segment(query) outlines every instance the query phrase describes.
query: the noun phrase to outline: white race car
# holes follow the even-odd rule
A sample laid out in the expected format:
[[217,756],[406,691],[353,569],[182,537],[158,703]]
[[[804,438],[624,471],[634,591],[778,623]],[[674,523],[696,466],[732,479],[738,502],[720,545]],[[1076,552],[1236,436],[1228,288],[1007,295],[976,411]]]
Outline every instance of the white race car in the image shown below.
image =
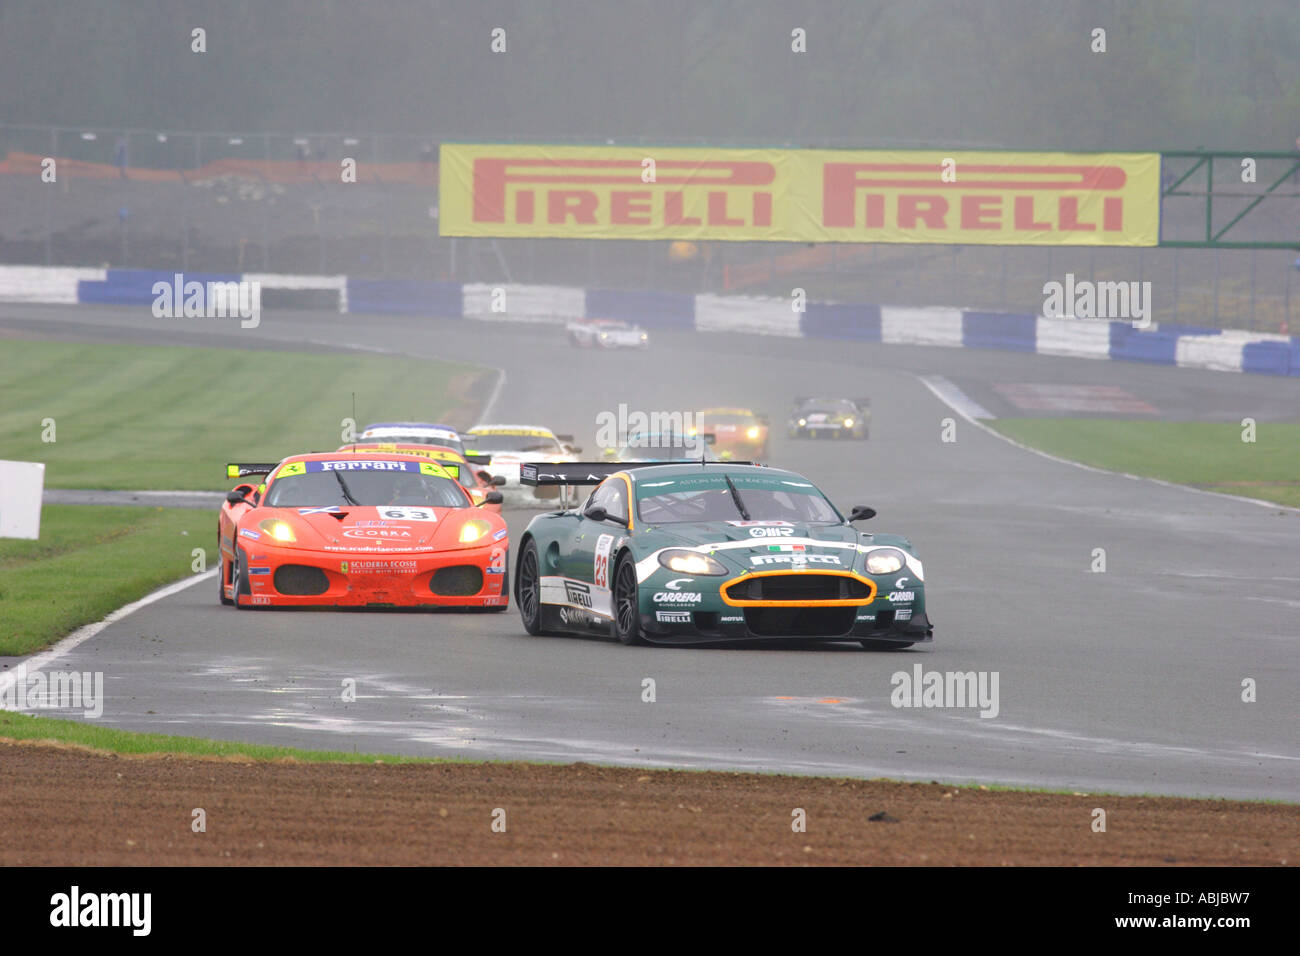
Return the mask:
[[573,444],[573,435],[557,435],[548,428],[533,425],[479,424],[462,435],[466,444],[465,454],[487,456],[490,460],[486,466],[492,474],[505,478],[505,485],[500,487],[507,506],[572,507],[576,502],[576,490],[571,488],[522,486],[520,482],[520,465],[524,462],[575,462],[581,449]]
[[585,319],[571,321],[565,326],[570,342],[574,347],[591,348],[648,348],[648,334],[642,327],[620,320],[610,319]]
[[450,448],[463,454],[464,450],[461,435],[451,426],[440,424],[409,422],[368,423],[359,433],[356,442],[363,444],[375,443],[436,445]]

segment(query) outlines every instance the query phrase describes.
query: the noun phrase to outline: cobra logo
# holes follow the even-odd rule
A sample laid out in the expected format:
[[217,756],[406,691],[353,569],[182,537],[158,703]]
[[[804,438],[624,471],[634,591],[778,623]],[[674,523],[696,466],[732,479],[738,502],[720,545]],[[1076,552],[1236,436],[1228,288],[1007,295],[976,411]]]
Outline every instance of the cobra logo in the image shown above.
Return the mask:
[[344,531],[343,536],[347,538],[371,538],[375,537],[390,538],[411,538],[410,530],[391,528],[352,528]]

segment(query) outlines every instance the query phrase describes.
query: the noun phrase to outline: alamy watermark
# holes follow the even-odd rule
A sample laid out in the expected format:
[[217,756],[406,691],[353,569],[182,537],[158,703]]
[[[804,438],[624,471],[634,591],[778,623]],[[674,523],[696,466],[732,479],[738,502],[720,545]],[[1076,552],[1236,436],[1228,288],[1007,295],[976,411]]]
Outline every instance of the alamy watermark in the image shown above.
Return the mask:
[[1097,282],[1090,280],[1077,280],[1073,273],[1066,273],[1064,282],[1048,281],[1042,289],[1044,295],[1043,316],[1049,318],[1091,319],[1108,320],[1117,319],[1130,321],[1135,329],[1150,328],[1152,311],[1152,283],[1148,281]]
[[56,709],[61,710],[82,710],[84,717],[91,719],[100,717],[103,712],[104,672],[53,671],[47,673],[39,670],[28,671],[25,664],[20,664],[11,670],[0,674],[0,710],[23,711]]
[[156,318],[224,318],[239,317],[241,328],[256,328],[260,324],[261,304],[261,284],[254,281],[186,281],[183,273],[176,273],[171,281],[158,281],[152,285],[151,294],[155,296],[151,311]]
[[696,448],[702,440],[700,415],[694,412],[674,411],[651,411],[629,410],[627,403],[620,403],[616,411],[600,411],[596,417],[596,444],[601,447]]
[[896,708],[980,708],[980,718],[995,718],[1000,711],[999,694],[1000,672],[956,672],[924,671],[921,664],[915,664],[911,673],[904,671],[895,672],[891,678],[891,704]]

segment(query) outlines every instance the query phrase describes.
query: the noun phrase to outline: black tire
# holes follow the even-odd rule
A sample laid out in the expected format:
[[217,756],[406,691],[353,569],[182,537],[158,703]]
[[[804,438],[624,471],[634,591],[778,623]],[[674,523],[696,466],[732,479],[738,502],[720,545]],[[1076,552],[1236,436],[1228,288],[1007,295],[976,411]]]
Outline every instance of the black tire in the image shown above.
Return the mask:
[[859,642],[864,649],[868,650],[883,651],[900,650],[912,647],[914,642],[901,643],[897,642],[868,639],[862,639]]
[[628,554],[624,554],[616,564],[612,592],[613,631],[616,638],[625,645],[637,645],[645,643],[639,612],[639,587],[636,577],[635,565]]
[[239,603],[239,596],[251,597],[251,588],[249,580],[247,555],[243,548],[237,546],[234,566],[232,574],[235,598],[232,603],[238,610],[249,610],[252,604],[247,605]]
[[518,560],[516,592],[514,596],[520,612],[522,623],[527,633],[538,637],[547,633],[541,626],[540,597],[540,563],[536,543],[530,538],[521,549]]

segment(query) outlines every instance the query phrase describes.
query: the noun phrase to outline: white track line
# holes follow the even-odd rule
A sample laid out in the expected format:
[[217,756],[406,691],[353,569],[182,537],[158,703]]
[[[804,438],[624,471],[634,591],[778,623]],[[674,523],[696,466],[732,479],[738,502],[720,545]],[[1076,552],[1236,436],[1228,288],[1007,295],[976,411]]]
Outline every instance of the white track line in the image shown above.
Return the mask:
[[[1054,455],[1012,439],[967,413],[966,407],[981,408],[978,404],[967,397],[958,387],[942,376],[928,376],[916,375],[918,379],[942,402],[971,424],[1004,442],[1049,460],[1094,473],[1124,477],[1131,480],[1149,482],[1165,487],[1178,489],[1188,492],[1243,502],[1270,509],[1300,514],[1299,508],[1253,498],[1206,490],[1165,480],[1097,467]],[[959,398],[949,400],[955,394]]]
[[506,371],[502,368],[497,368],[498,380],[491,394],[480,415],[479,421],[488,422],[492,421],[491,413],[500,396],[506,382]]
[[[190,576],[159,589],[138,600],[113,611],[100,621],[81,627],[46,651],[34,655],[23,660],[22,664],[29,670],[37,670],[62,657],[112,624],[124,618],[137,610],[177,593],[217,574],[218,569],[214,569]],[[0,672],[0,691],[8,690],[14,683],[14,671]]]

